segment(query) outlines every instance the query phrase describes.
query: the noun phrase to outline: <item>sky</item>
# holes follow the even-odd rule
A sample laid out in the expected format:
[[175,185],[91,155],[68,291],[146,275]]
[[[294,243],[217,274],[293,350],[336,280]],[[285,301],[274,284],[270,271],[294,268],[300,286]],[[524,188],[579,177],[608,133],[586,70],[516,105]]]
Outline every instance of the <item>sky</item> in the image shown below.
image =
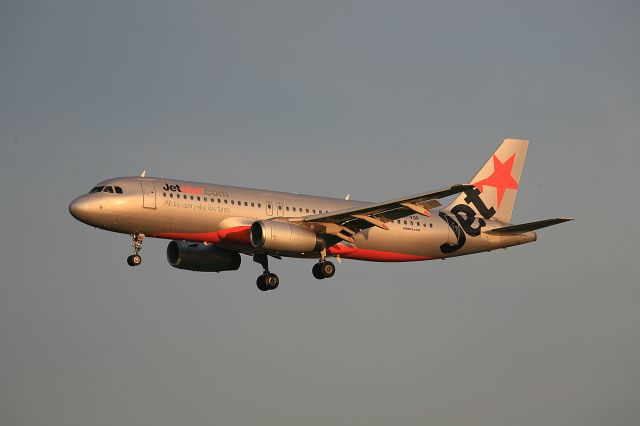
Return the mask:
[[[637,169],[640,158],[640,4],[636,1],[407,1],[351,0],[299,1],[1,0],[0,5],[0,301],[0,423],[4,425],[358,425],[640,425],[640,288],[637,275],[640,204]],[[531,139],[513,220],[517,223],[567,215],[577,220],[538,232],[538,242],[495,252],[440,261],[391,265],[344,260],[331,280],[316,281],[311,274],[312,261],[290,259],[270,262],[281,281],[278,291],[263,293],[254,286],[260,267],[245,256],[241,270],[217,274],[180,271],[166,264],[166,240],[145,240],[140,268],[126,266],[130,238],[85,226],[68,215],[68,203],[103,179],[148,171],[149,175],[330,196],[379,201],[468,181],[505,136]]]

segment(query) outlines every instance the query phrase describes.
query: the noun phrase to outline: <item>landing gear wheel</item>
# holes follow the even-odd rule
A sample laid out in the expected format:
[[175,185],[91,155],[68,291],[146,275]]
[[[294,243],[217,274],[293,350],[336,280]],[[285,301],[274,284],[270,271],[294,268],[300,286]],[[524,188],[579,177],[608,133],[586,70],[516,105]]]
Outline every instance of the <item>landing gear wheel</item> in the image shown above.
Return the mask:
[[279,279],[277,275],[272,273],[267,273],[258,277],[256,281],[257,287],[262,291],[275,290],[279,285]]
[[331,262],[323,260],[318,263],[314,265],[312,269],[312,273],[315,278],[320,280],[322,279],[331,278],[335,273],[335,265]]
[[335,273],[335,266],[332,262],[326,261],[319,263],[320,267],[319,266],[319,270],[323,278],[331,278]]
[[140,265],[142,260],[140,256],[137,254],[132,255],[128,256],[127,261],[128,265],[132,266],[136,266]]
[[264,279],[265,277],[265,275],[261,275],[256,279],[256,283],[259,290],[264,291],[270,290],[269,289],[266,285],[266,283]]
[[324,279],[324,277],[320,269],[321,268],[321,264],[319,263],[315,263],[312,269],[312,273],[315,278],[319,280]]
[[272,290],[276,289],[279,285],[279,279],[277,275],[273,273],[268,273],[270,274],[265,275],[264,280],[268,289]]

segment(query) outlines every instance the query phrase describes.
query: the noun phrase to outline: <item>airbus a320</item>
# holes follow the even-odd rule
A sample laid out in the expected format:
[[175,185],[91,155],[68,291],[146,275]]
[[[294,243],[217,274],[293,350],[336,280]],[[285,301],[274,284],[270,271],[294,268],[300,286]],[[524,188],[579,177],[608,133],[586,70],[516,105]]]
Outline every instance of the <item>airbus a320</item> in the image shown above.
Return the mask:
[[[69,210],[73,217],[90,226],[131,236],[133,252],[126,260],[131,267],[141,265],[140,251],[145,237],[168,239],[167,260],[171,266],[186,270],[216,272],[238,270],[242,254],[247,255],[262,266],[263,272],[256,280],[257,287],[264,292],[278,287],[280,278],[269,270],[269,258],[310,258],[318,260],[311,270],[316,279],[330,279],[335,273],[336,267],[328,258],[341,258],[380,262],[406,262],[439,259],[493,250],[533,242],[537,238],[535,230],[573,219],[557,218],[515,225],[510,223],[528,146],[528,140],[506,139],[469,183],[381,202],[365,202],[160,178],[142,176],[114,178],[103,181],[70,203]],[[438,200],[454,195],[456,199],[444,208]]]

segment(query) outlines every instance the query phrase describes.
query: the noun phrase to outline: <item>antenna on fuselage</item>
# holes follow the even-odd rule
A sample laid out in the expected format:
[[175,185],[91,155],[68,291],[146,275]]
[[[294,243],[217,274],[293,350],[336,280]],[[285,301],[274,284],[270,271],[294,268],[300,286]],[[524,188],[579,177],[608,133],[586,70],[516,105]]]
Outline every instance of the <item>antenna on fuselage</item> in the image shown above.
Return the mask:
[[146,170],[144,170],[140,173],[140,177],[144,178],[146,175]]
[[343,199],[348,200],[349,200],[351,195],[352,194],[346,194],[345,198]]

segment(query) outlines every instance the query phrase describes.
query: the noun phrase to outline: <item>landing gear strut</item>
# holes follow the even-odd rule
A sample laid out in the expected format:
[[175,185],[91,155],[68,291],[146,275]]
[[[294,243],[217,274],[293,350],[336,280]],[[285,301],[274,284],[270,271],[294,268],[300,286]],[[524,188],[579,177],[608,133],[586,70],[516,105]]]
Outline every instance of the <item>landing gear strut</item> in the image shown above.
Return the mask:
[[277,275],[269,271],[268,264],[268,258],[266,254],[254,254],[253,259],[255,262],[260,263],[264,270],[263,274],[259,276],[256,280],[257,287],[262,291],[275,290],[279,285],[279,279]]
[[142,259],[139,253],[142,248],[142,244],[145,237],[145,234],[131,234],[132,242],[132,246],[135,254],[128,256],[127,261],[128,265],[133,266],[137,266],[141,264]]

